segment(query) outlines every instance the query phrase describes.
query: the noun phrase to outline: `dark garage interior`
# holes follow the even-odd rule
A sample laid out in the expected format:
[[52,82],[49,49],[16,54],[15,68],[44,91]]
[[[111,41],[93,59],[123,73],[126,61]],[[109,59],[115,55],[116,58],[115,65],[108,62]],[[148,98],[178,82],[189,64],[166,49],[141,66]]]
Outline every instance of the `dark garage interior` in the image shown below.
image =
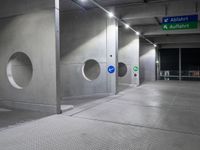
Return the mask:
[[193,81],[199,81],[200,79],[200,52],[200,48],[183,48],[179,49],[160,49],[159,51],[160,57],[159,59],[161,64],[160,71],[160,77],[158,77],[162,80],[174,80]]

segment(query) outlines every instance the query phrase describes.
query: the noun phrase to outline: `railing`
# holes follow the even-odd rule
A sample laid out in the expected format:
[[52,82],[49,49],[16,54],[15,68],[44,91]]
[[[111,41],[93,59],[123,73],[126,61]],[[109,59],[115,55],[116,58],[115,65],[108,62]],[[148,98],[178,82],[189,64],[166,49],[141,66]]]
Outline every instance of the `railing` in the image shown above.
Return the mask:
[[160,71],[160,79],[163,80],[180,80],[178,79],[185,80],[200,81],[200,71],[198,70],[185,70],[181,72],[181,76],[179,73],[179,71],[175,70],[164,70]]

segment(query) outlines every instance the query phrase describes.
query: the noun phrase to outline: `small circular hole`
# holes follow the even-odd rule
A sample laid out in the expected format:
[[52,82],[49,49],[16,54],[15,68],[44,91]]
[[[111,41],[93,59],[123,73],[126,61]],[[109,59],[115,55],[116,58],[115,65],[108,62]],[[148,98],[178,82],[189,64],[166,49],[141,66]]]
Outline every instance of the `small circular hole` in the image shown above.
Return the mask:
[[121,62],[119,63],[118,64],[118,75],[119,77],[123,77],[127,74],[128,68],[127,70],[127,65]]

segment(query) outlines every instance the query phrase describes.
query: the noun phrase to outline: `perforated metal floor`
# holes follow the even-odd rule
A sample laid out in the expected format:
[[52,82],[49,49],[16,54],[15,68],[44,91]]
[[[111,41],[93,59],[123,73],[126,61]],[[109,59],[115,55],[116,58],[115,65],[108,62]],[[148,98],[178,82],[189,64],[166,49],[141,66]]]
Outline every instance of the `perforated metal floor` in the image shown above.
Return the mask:
[[180,82],[174,83],[166,82],[157,82],[143,85],[142,87],[136,88],[131,88],[121,92],[116,96],[106,98],[83,105],[61,115],[56,115],[15,126],[15,127],[0,131],[0,150],[199,150],[200,146],[200,104],[198,88],[200,88],[199,84],[187,82]]
[[162,150],[199,150],[200,144],[200,137],[198,136],[169,132],[158,130],[128,126],[121,125],[117,124],[94,121],[89,120],[81,119],[60,115],[58,116],[53,116],[30,123],[16,127],[11,129],[0,132],[0,142],[1,150]]
[[38,119],[51,115],[48,113],[37,112],[22,110],[16,110],[1,108],[0,106],[0,130],[2,130],[6,128],[14,126],[18,124],[23,124],[21,123],[27,122]]

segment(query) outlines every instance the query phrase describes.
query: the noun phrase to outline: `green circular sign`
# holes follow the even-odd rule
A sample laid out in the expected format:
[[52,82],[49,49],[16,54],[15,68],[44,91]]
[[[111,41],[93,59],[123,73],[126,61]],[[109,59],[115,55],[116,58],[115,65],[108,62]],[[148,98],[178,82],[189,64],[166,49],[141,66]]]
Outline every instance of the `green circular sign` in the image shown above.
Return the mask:
[[134,67],[133,69],[135,72],[139,70],[139,67],[135,66]]

